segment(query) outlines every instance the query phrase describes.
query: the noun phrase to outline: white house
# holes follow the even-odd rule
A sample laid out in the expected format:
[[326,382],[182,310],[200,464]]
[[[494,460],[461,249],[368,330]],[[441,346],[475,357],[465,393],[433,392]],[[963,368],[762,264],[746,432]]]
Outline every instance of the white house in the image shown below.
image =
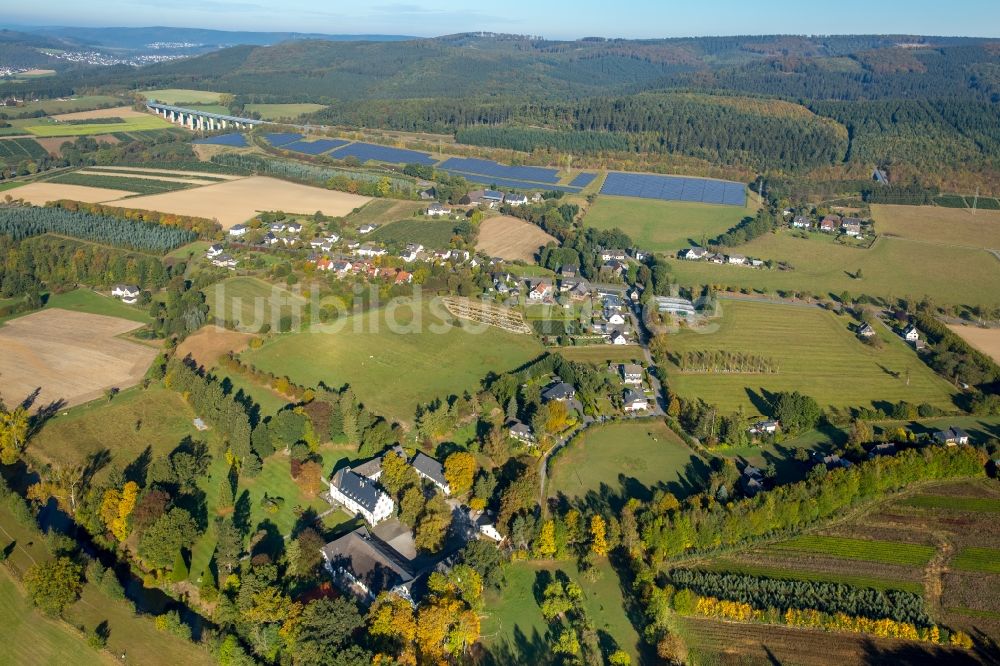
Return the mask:
[[474,521],[479,533],[498,543],[502,542],[504,538],[496,528],[494,519],[490,513],[483,512]]
[[765,421],[758,422],[751,426],[748,430],[751,434],[757,435],[766,434],[774,434],[780,426],[780,422],[773,420]]
[[444,474],[443,465],[437,460],[426,455],[419,451],[410,464],[419,476],[430,481],[446,495],[450,495],[451,490],[448,482]]
[[613,331],[610,335],[609,340],[611,344],[616,345],[627,345],[628,341],[623,332],[619,331]]
[[514,206],[522,206],[527,204],[528,200],[526,196],[522,194],[513,193],[509,193],[504,196],[504,201],[507,205]]
[[799,215],[794,218],[791,225],[795,228],[808,229],[812,227],[812,223],[810,219],[804,216]]
[[302,230],[302,225],[296,222],[291,222],[286,225],[286,231],[292,234],[299,234]]
[[747,264],[747,258],[742,255],[735,254],[733,255],[728,255],[727,260],[729,264],[736,265],[743,265]]
[[864,322],[858,327],[857,331],[858,335],[862,337],[869,338],[876,335],[875,329],[868,323]]
[[424,247],[420,244],[409,243],[405,248],[403,252],[401,253],[400,258],[407,262],[412,262],[417,260],[418,254],[424,251]]
[[552,285],[539,281],[531,290],[528,295],[529,300],[537,301],[541,301],[552,295]]
[[605,250],[600,253],[600,257],[603,262],[609,262],[614,261],[623,262],[627,260],[627,254],[625,251],[612,249],[613,250]]
[[206,251],[206,257],[210,259],[215,257],[224,252],[224,246],[220,244],[212,244]]
[[451,209],[445,205],[435,201],[434,203],[430,204],[426,210],[426,215],[434,217],[449,215],[452,213]]
[[384,249],[371,244],[366,243],[354,251],[355,255],[363,257],[377,257],[387,255],[387,250]]
[[682,258],[688,260],[702,260],[708,255],[708,251],[700,247],[692,247],[681,252]]
[[625,391],[624,398],[624,404],[623,409],[627,412],[646,411],[649,407],[649,403],[647,398],[641,393],[633,389],[629,389]]
[[605,316],[607,324],[615,326],[620,326],[625,324],[625,320],[622,314],[605,311]]
[[905,329],[903,337],[908,342],[917,342],[920,338],[918,329],[915,326],[911,325]]
[[362,516],[369,524],[374,525],[390,517],[394,510],[394,501],[375,481],[360,475],[349,469],[340,469],[329,482],[330,494],[331,499],[345,507],[349,513]]
[[228,234],[233,237],[242,237],[247,233],[249,229],[247,225],[243,224],[237,224],[229,229]]
[[620,371],[625,384],[634,385],[641,385],[643,377],[643,370],[641,366],[637,364],[622,364],[620,367]]
[[120,284],[114,286],[111,292],[112,296],[120,299],[127,304],[135,304],[141,292],[140,288],[135,285],[130,285]]
[[232,269],[236,267],[238,263],[236,259],[227,254],[221,254],[212,259],[211,262],[215,267],[228,268]]
[[530,427],[518,420],[514,419],[507,423],[508,434],[512,438],[524,443],[534,443],[534,438],[533,433]]
[[358,229],[358,233],[363,235],[371,233],[377,229],[377,225],[369,224],[363,224]]
[[965,431],[958,427],[952,426],[946,430],[935,432],[933,436],[936,441],[949,446],[964,445],[969,443],[969,436]]

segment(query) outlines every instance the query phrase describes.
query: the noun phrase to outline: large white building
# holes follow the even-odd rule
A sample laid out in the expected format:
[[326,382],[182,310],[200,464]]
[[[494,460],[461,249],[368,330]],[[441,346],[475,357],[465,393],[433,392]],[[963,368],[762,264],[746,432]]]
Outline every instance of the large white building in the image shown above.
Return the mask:
[[349,469],[340,469],[329,482],[331,499],[342,505],[351,513],[362,516],[370,525],[374,525],[390,517],[394,511],[394,501],[374,480],[360,475]]

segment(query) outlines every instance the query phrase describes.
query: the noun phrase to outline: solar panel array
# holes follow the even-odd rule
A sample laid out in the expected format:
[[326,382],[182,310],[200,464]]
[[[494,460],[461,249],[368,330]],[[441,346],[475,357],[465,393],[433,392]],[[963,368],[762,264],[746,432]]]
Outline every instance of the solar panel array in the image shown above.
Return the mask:
[[557,170],[539,167],[521,166],[507,166],[492,161],[472,158],[450,158],[441,165],[443,169],[504,179],[513,180],[529,181],[539,183],[556,184],[559,179]]
[[273,146],[277,147],[303,139],[303,135],[294,133],[267,133],[263,135],[267,141]]
[[587,173],[580,173],[570,182],[570,186],[582,188],[586,187],[596,179],[597,174]]
[[537,190],[560,191],[571,193],[578,193],[580,188],[543,183],[523,181],[511,179],[500,178],[456,171],[451,169],[441,169],[452,175],[464,177],[468,181],[485,185],[495,185],[499,187],[510,188],[524,190]]
[[281,146],[282,149],[310,155],[318,155],[343,146],[349,143],[349,141],[332,139],[324,139],[311,142],[301,141],[296,141],[291,143],[287,143]]
[[330,155],[338,159],[342,159],[353,156],[363,162],[370,161],[404,164],[413,163],[427,165],[434,165],[438,161],[426,153],[409,150],[393,148],[373,144],[361,143],[355,143],[336,150]]
[[698,178],[610,172],[601,190],[602,194],[653,199],[686,201],[739,206],[744,206],[746,201],[745,186],[740,183]]
[[219,145],[235,147],[244,147],[248,145],[243,135],[239,133],[232,133],[199,139],[192,141],[193,144],[212,145]]

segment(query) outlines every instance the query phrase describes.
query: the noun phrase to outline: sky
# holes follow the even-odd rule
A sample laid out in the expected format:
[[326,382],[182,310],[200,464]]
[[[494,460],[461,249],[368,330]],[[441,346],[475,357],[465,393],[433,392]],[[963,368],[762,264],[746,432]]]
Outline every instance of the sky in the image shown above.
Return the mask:
[[764,0],[557,0],[506,0],[494,3],[465,0],[428,0],[417,2],[397,2],[373,0],[93,0],[43,0],[39,2],[0,0],[0,15],[6,24],[77,26],[148,26],[159,25],[237,30],[316,32],[331,34],[402,34],[426,37],[480,30],[558,38],[593,36],[637,38],[748,34],[905,34],[979,36],[1000,37],[1000,3],[996,0]]

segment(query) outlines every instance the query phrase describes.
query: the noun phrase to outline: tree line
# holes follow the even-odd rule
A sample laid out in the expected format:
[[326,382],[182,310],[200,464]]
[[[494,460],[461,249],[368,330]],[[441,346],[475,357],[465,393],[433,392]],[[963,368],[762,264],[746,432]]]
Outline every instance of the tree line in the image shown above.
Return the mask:
[[779,371],[779,364],[772,358],[749,353],[735,352],[724,350],[714,350],[710,351],[691,351],[674,354],[674,361],[683,372],[736,373],[764,373],[773,374]]

